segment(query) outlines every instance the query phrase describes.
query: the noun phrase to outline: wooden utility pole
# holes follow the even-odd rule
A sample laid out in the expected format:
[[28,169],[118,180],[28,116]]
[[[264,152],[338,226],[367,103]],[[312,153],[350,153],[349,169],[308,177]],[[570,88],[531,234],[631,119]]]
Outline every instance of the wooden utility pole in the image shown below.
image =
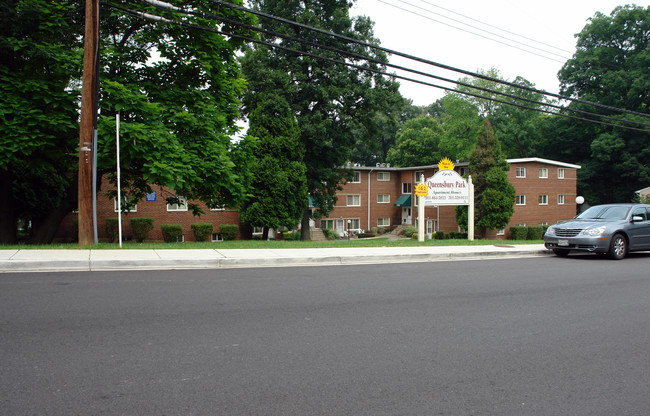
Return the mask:
[[84,53],[83,64],[82,90],[80,124],[78,182],[78,238],[80,247],[94,244],[94,235],[92,203],[92,176],[93,160],[92,155],[94,131],[94,125],[97,112],[97,93],[98,67],[97,63],[98,57],[99,21],[99,0],[86,0],[85,13]]

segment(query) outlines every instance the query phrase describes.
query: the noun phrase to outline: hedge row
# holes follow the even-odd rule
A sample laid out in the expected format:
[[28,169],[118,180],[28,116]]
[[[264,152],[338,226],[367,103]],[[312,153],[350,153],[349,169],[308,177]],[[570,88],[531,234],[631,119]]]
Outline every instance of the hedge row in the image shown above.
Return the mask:
[[[143,242],[148,238],[149,234],[154,227],[154,219],[147,217],[136,217],[130,219],[132,229],[134,238],[137,242]],[[181,241],[183,232],[180,224],[162,224],[161,229],[164,242],[176,242]],[[214,228],[213,224],[209,223],[192,223],[191,226],[196,241],[207,241],[213,232]],[[110,243],[116,241],[118,237],[118,218],[111,217],[106,219],[105,229]],[[220,227],[220,233],[223,240],[233,240],[237,237],[238,227],[236,224],[222,224]]]
[[514,226],[510,227],[510,240],[541,240],[548,226],[543,226]]

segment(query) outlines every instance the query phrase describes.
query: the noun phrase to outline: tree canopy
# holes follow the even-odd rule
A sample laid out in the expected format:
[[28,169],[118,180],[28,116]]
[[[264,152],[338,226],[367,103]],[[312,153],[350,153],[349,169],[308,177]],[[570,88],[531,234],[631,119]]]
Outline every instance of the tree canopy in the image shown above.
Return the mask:
[[[371,48],[300,27],[279,22],[269,18],[260,18],[260,27],[292,38],[278,38],[273,34],[262,34],[262,39],[296,51],[260,45],[253,46],[242,59],[242,67],[249,83],[248,92],[244,98],[244,111],[249,114],[256,108],[260,93],[284,96],[296,116],[300,132],[300,139],[305,149],[304,162],[306,168],[308,189],[315,206],[314,216],[327,215],[333,207],[341,182],[350,174],[338,168],[349,162],[356,143],[360,126],[370,126],[383,97],[378,91],[394,88],[393,81],[370,71],[383,66],[360,57],[370,57],[379,62],[387,62],[385,54]],[[346,0],[254,0],[252,6],[263,12],[367,42],[374,42],[371,20],[364,17],[352,18],[349,13],[350,3]],[[310,212],[305,199],[301,238],[309,239],[308,224]],[[321,49],[304,41],[354,53],[345,57],[338,51]],[[359,67],[345,66],[342,60]],[[323,56],[330,60],[317,58],[308,54]]]
[[[650,7],[629,5],[618,7],[608,16],[598,12],[577,36],[577,49],[573,57],[566,63],[558,74],[563,94],[593,102],[650,115]],[[650,181],[650,133],[628,130],[611,126],[589,124],[582,122],[561,120],[556,131],[571,142],[557,140],[550,144],[550,151],[583,166],[579,178],[580,189],[590,204],[605,202],[626,201],[631,199],[635,191],[646,186]],[[648,118],[599,108],[600,113],[622,118],[648,122]],[[593,110],[592,106],[573,102],[571,108]]]

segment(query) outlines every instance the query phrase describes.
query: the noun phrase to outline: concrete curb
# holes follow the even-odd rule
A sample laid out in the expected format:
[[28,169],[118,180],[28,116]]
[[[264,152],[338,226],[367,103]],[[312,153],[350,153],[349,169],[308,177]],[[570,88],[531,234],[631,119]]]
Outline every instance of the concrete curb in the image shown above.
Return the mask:
[[460,248],[447,247],[439,248],[432,252],[420,253],[408,253],[408,249],[385,252],[381,250],[348,250],[349,254],[332,253],[326,249],[297,251],[278,249],[230,253],[226,250],[179,251],[175,252],[160,250],[132,250],[128,252],[121,252],[116,250],[78,251],[57,257],[58,252],[51,252],[47,259],[27,258],[29,253],[21,256],[4,251],[0,258],[0,272],[45,272],[83,271],[148,270],[203,269],[275,267],[352,265],[394,263],[424,262],[545,256],[553,253],[538,246],[523,247],[507,246],[464,246]]

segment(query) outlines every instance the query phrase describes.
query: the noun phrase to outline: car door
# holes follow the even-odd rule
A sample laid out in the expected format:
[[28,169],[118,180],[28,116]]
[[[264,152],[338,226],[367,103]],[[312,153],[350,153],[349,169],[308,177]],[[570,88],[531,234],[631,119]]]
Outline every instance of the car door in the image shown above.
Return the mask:
[[638,207],[633,210],[632,218],[637,217],[644,218],[640,221],[632,222],[629,229],[630,240],[630,248],[635,250],[644,249],[650,249],[650,211],[644,207]]

